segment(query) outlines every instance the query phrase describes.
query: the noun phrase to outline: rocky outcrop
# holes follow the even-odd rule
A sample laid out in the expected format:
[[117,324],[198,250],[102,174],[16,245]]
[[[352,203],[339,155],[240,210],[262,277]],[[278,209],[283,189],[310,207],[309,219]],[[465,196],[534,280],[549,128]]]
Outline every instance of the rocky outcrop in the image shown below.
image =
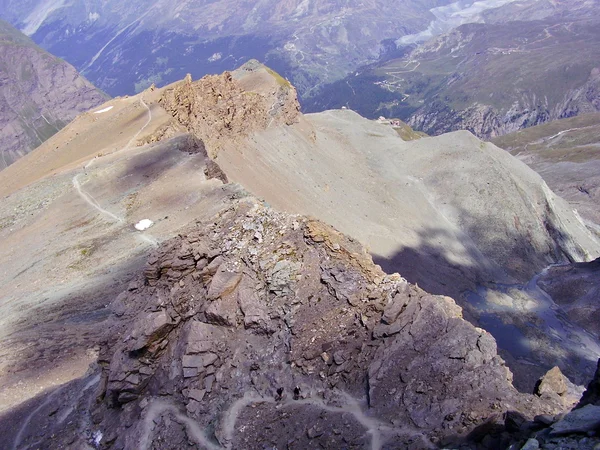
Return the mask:
[[535,388],[535,394],[541,397],[558,403],[563,405],[565,409],[570,409],[579,401],[583,392],[583,387],[573,384],[561,371],[559,367],[555,366],[544,375],[538,382]]
[[503,108],[493,105],[475,102],[464,109],[454,109],[449,105],[436,98],[415,112],[407,119],[407,123],[412,127],[430,134],[436,135],[458,130],[467,130],[479,137],[486,140],[505,135],[522,129],[547,123],[552,121],[571,117],[582,114],[600,111],[600,68],[594,68],[588,81],[580,87],[564,93],[564,97],[560,102],[553,105],[542,105],[535,102],[535,98],[531,99],[523,98],[517,100],[508,108]]
[[583,407],[587,405],[591,405],[600,406],[600,361],[599,359],[597,369],[593,379],[588,385],[586,390],[583,395],[577,407]]
[[320,222],[302,217],[278,213],[247,198],[169,242],[151,256],[143,273],[113,304],[126,326],[117,348],[104,347],[100,360],[103,380],[98,393],[100,402],[93,412],[101,448],[138,448],[152,441],[153,448],[170,448],[186,441],[196,448],[311,448],[319,445],[326,448],[429,448],[458,441],[510,443],[511,437],[503,413],[517,414],[526,423],[539,413],[555,415],[560,408],[535,396],[520,394],[511,386],[511,374],[497,353],[493,336],[462,319],[461,310],[450,297],[430,295],[397,275],[384,274],[359,244]]
[[[173,87],[165,91],[160,101],[164,109],[171,113],[177,122],[187,130],[202,139],[206,143],[211,157],[215,158],[224,142],[242,139],[257,131],[263,130],[274,124],[293,124],[297,119],[300,107],[297,98],[296,91],[292,85],[276,73],[255,61],[250,61],[233,73],[227,72],[220,75],[207,76],[193,83],[190,75]],[[244,86],[236,78],[237,74],[245,74]]]
[[25,36],[5,22],[0,20],[0,109],[0,170],[35,148],[71,121],[79,114],[105,102],[108,98],[105,94],[99,91],[77,72],[71,65],[49,54],[37,46]]

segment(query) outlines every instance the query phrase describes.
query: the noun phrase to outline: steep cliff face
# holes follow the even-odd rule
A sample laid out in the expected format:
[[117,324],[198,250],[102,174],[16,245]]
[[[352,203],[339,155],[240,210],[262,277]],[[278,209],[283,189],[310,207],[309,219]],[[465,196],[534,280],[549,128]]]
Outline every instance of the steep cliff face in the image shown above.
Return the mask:
[[[546,335],[530,325],[537,314],[525,315],[518,310],[522,304],[543,304],[543,298],[529,298],[528,281],[551,263],[583,261],[599,257],[600,243],[570,206],[555,195],[535,172],[506,152],[490,144],[483,143],[465,131],[407,142],[391,126],[364,119],[352,111],[343,110],[307,115],[299,114],[294,90],[281,78],[265,67],[254,62],[234,72],[215,77],[209,76],[195,82],[188,79],[158,91],[159,103],[173,119],[172,126],[199,139],[230,181],[239,183],[252,193],[280,210],[317,217],[369,246],[370,250],[386,270],[399,273],[430,292],[453,296],[475,324],[491,316],[515,337],[502,341],[502,351],[515,354],[544,371],[557,364],[570,376],[582,382],[592,373],[591,363],[584,361],[581,368],[573,369],[581,343],[569,337],[546,340],[543,347],[538,344]],[[494,302],[508,283],[515,288],[507,294],[513,307],[498,311]],[[530,390],[540,374],[528,370],[519,381],[519,388]],[[477,300],[480,291],[487,288],[498,292]],[[586,351],[598,354],[598,346],[590,344]],[[561,349],[569,348],[567,356],[559,356]],[[542,348],[552,348],[550,355]]]
[[0,170],[39,145],[67,124],[77,115],[105,102],[109,98],[92,85],[67,63],[47,53],[7,23],[0,20]]
[[[48,424],[52,432],[44,432],[53,446],[95,442],[97,448],[147,449],[198,448],[220,449],[299,448],[433,448],[465,442],[468,449],[483,441],[506,445],[527,435],[526,428],[511,427],[509,416],[530,424],[536,414],[556,414],[564,407],[553,399],[518,393],[511,384],[511,374],[498,354],[492,335],[467,323],[452,298],[431,295],[394,274],[388,275],[375,265],[362,246],[323,223],[300,216],[279,213],[250,198],[235,201],[207,221],[200,221],[152,253],[145,268],[111,304],[119,319],[101,350],[98,367],[75,404],[61,392],[52,400],[59,418],[80,414],[81,420],[56,420]],[[28,428],[18,439],[19,446],[34,442],[39,430]]]
[[[505,135],[522,129],[582,114],[600,111],[600,67],[593,67],[589,73],[588,78],[581,83],[560,92],[561,98],[549,100],[554,93],[545,92],[543,85],[544,81],[540,80],[541,86],[537,91],[511,96],[514,103],[508,107],[491,102],[483,103],[476,102],[463,109],[455,108],[437,98],[412,114],[408,121],[412,127],[434,134],[439,134],[456,130],[467,129],[482,138],[487,139]],[[552,84],[552,80],[548,80],[548,84]]]

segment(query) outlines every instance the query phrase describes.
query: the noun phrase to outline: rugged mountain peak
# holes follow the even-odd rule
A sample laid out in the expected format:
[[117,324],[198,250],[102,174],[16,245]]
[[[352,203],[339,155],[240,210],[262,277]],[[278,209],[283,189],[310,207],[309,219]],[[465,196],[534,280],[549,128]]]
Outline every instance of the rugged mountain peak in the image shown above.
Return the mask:
[[280,75],[256,61],[250,61],[234,72],[225,72],[220,75],[211,75],[194,82],[189,74],[184,80],[165,90],[159,103],[175,118],[178,123],[204,141],[209,151],[210,156],[215,157],[224,141],[237,140],[276,124],[291,124],[297,120],[300,108],[295,88]]
[[182,446],[188,439],[205,448],[262,448],[266,443],[278,447],[308,448],[312,446],[363,448],[433,448],[435,444],[464,438],[480,424],[486,423],[484,435],[504,431],[502,412],[518,410],[519,417],[558,412],[556,406],[533,396],[520,394],[510,384],[511,374],[497,354],[493,336],[463,320],[461,310],[451,298],[431,295],[406,281],[397,274],[387,275],[376,265],[361,245],[318,221],[299,216],[279,213],[248,197],[165,244],[150,257],[143,275],[115,300],[115,310],[125,315],[123,339],[115,351],[111,346],[104,349],[100,404],[94,413],[102,444],[118,448],[133,448],[135,443],[151,443],[159,449],[161,436],[168,436],[169,448]]

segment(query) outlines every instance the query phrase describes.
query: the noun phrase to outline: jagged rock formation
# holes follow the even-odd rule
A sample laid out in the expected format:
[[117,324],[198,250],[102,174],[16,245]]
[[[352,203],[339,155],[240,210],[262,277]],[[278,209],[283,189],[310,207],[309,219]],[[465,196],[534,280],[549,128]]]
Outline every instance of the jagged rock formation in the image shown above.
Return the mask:
[[[480,319],[478,305],[467,297],[450,298],[375,265],[360,241],[386,246],[409,273],[448,293],[498,276],[522,278],[556,258],[584,258],[596,250],[593,238],[570,210],[532,171],[508,154],[465,133],[405,142],[393,128],[361,118],[349,110],[305,116],[298,114],[294,91],[278,75],[254,63],[233,73],[146,91],[138,97],[114,99],[105,114],[85,114],[46,144],[0,174],[7,196],[0,205],[7,217],[0,227],[2,295],[15,300],[2,305],[0,387],[11,386],[4,378],[48,381],[47,370],[57,359],[69,366],[95,360],[87,375],[34,399],[0,417],[1,439],[17,448],[44,445],[51,448],[263,448],[433,448],[446,445],[470,448],[521,447],[529,438],[544,446],[565,438],[592,449],[599,439],[553,433],[567,423],[580,427],[590,410],[563,417],[570,405],[569,384],[557,368],[545,376],[536,395],[519,393],[490,333],[473,325]],[[533,350],[523,357],[527,376],[556,364]],[[514,313],[543,335],[546,318],[514,308]],[[349,230],[349,238],[319,220],[283,211],[294,206]],[[579,354],[565,352],[557,364],[568,368]],[[133,227],[141,219],[152,220],[153,227],[140,233]],[[88,345],[86,356],[66,357]],[[154,247],[143,269],[139,259]],[[245,189],[260,193],[263,199],[252,198]],[[234,109],[248,96],[245,108]],[[509,329],[520,339],[520,328]]]
[[492,335],[463,321],[460,308],[450,298],[430,295],[396,275],[383,274],[359,244],[318,221],[278,213],[250,200],[242,200],[207,223],[200,223],[153,253],[142,276],[117,298],[114,306],[126,324],[123,340],[115,348],[103,348],[100,397],[102,401],[93,414],[102,437],[101,448],[148,448],[174,448],[188,441],[205,448],[262,448],[266,445],[307,449],[316,446],[362,448],[434,448],[438,443],[459,441],[484,422],[489,430],[473,439],[511,440],[503,435],[503,413],[512,409],[529,416],[558,411],[557,404],[517,393],[510,383],[511,374],[497,354]]
[[63,127],[78,115],[106,101],[108,97],[93,86],[67,63],[49,54],[37,46],[24,35],[4,21],[0,21],[0,170],[7,166],[39,145]]
[[[209,155],[216,160],[229,178],[281,209],[312,215],[323,219],[363,242],[381,256],[393,256],[392,249],[420,245],[434,233],[442,253],[457,243],[465,249],[455,251],[452,258],[485,271],[494,266],[514,276],[527,279],[554,259],[586,260],[600,252],[600,246],[566,204],[552,193],[538,175],[512,157],[464,132],[432,139],[404,142],[392,128],[365,120],[350,110],[332,111],[314,115],[300,115],[294,89],[269,69],[255,62],[250,62],[231,74],[205,77],[195,82],[188,79],[165,89],[160,104],[175,118],[182,130],[194,134],[205,143]],[[439,245],[445,231],[436,229],[438,224],[444,229],[449,221],[452,229],[447,231],[455,235],[447,245]],[[386,202],[373,184],[374,179],[379,187],[391,182],[395,189],[386,190]],[[344,179],[344,189],[328,189],[328,180]],[[387,218],[394,211],[407,211],[406,215],[391,222]],[[369,209],[367,217],[354,207],[356,203]],[[416,207],[405,202],[403,198],[411,198]],[[461,172],[455,170],[456,164],[461,164]],[[523,247],[526,240],[531,248]]]
[[[236,72],[236,77],[227,71],[221,75],[207,76],[194,83],[189,75],[184,81],[165,91],[160,101],[161,106],[171,113],[179,124],[206,142],[211,150],[211,157],[216,157],[222,141],[240,141],[252,134],[265,129],[269,126],[281,124],[290,125],[297,120],[300,108],[294,87],[279,75],[255,61],[251,61]],[[239,80],[247,72],[255,72],[258,76],[253,79],[267,82],[249,85]],[[266,74],[272,75],[265,77],[259,76]]]
[[[600,256],[600,244],[569,205],[554,194],[537,174],[507,153],[464,132],[405,142],[391,126],[366,120],[348,109],[309,115],[298,114],[295,93],[284,80],[254,61],[230,74],[180,82],[163,90],[160,103],[174,118],[177,128],[195,135],[205,143],[207,151],[230,181],[236,182],[278,209],[317,217],[366,244],[388,272],[396,271],[431,292],[453,296],[466,311],[467,316],[476,324],[487,307],[487,298],[482,298],[479,305],[469,297],[491,281],[523,286],[551,263],[587,260]],[[546,370],[558,364],[581,384],[594,372],[590,363],[579,369],[559,356],[565,342],[539,343],[543,336],[527,324],[537,318],[501,310],[502,321],[527,333],[527,354]],[[518,386],[530,392],[541,373],[528,373],[527,387]],[[510,352],[523,345],[503,342],[503,350]],[[573,340],[573,348],[582,347]],[[552,349],[541,354],[543,347]]]

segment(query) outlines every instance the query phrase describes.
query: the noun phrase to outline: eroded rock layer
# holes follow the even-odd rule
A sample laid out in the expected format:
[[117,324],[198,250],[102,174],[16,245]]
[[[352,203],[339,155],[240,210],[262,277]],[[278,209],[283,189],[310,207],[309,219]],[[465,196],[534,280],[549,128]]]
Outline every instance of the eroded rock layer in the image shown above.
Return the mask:
[[99,392],[100,403],[93,415],[106,448],[179,448],[187,441],[200,448],[314,448],[426,448],[463,438],[484,422],[485,433],[470,436],[476,440],[495,432],[501,441],[505,411],[519,411],[519,417],[558,412],[558,405],[534,396],[520,394],[511,386],[511,374],[497,354],[493,336],[461,319],[461,310],[450,297],[432,296],[398,276],[384,274],[360,245],[319,221],[278,213],[247,199],[219,214],[210,224],[200,223],[178,238],[172,240],[151,256],[143,275],[115,300],[114,307],[127,325],[117,349],[106,347],[100,361],[104,366]]
[[[215,157],[221,145],[221,140],[240,140],[255,132],[263,130],[274,123],[291,125],[298,118],[300,109],[295,88],[286,80],[276,73],[255,61],[250,61],[237,71],[235,75],[227,71],[220,75],[206,76],[194,83],[189,74],[184,81],[177,83],[171,88],[165,91],[160,101],[161,106],[171,114],[179,124],[206,142],[209,148],[211,157]],[[262,78],[254,77],[250,82],[257,80],[263,81],[250,86],[239,80],[245,72],[262,72],[266,77]]]

